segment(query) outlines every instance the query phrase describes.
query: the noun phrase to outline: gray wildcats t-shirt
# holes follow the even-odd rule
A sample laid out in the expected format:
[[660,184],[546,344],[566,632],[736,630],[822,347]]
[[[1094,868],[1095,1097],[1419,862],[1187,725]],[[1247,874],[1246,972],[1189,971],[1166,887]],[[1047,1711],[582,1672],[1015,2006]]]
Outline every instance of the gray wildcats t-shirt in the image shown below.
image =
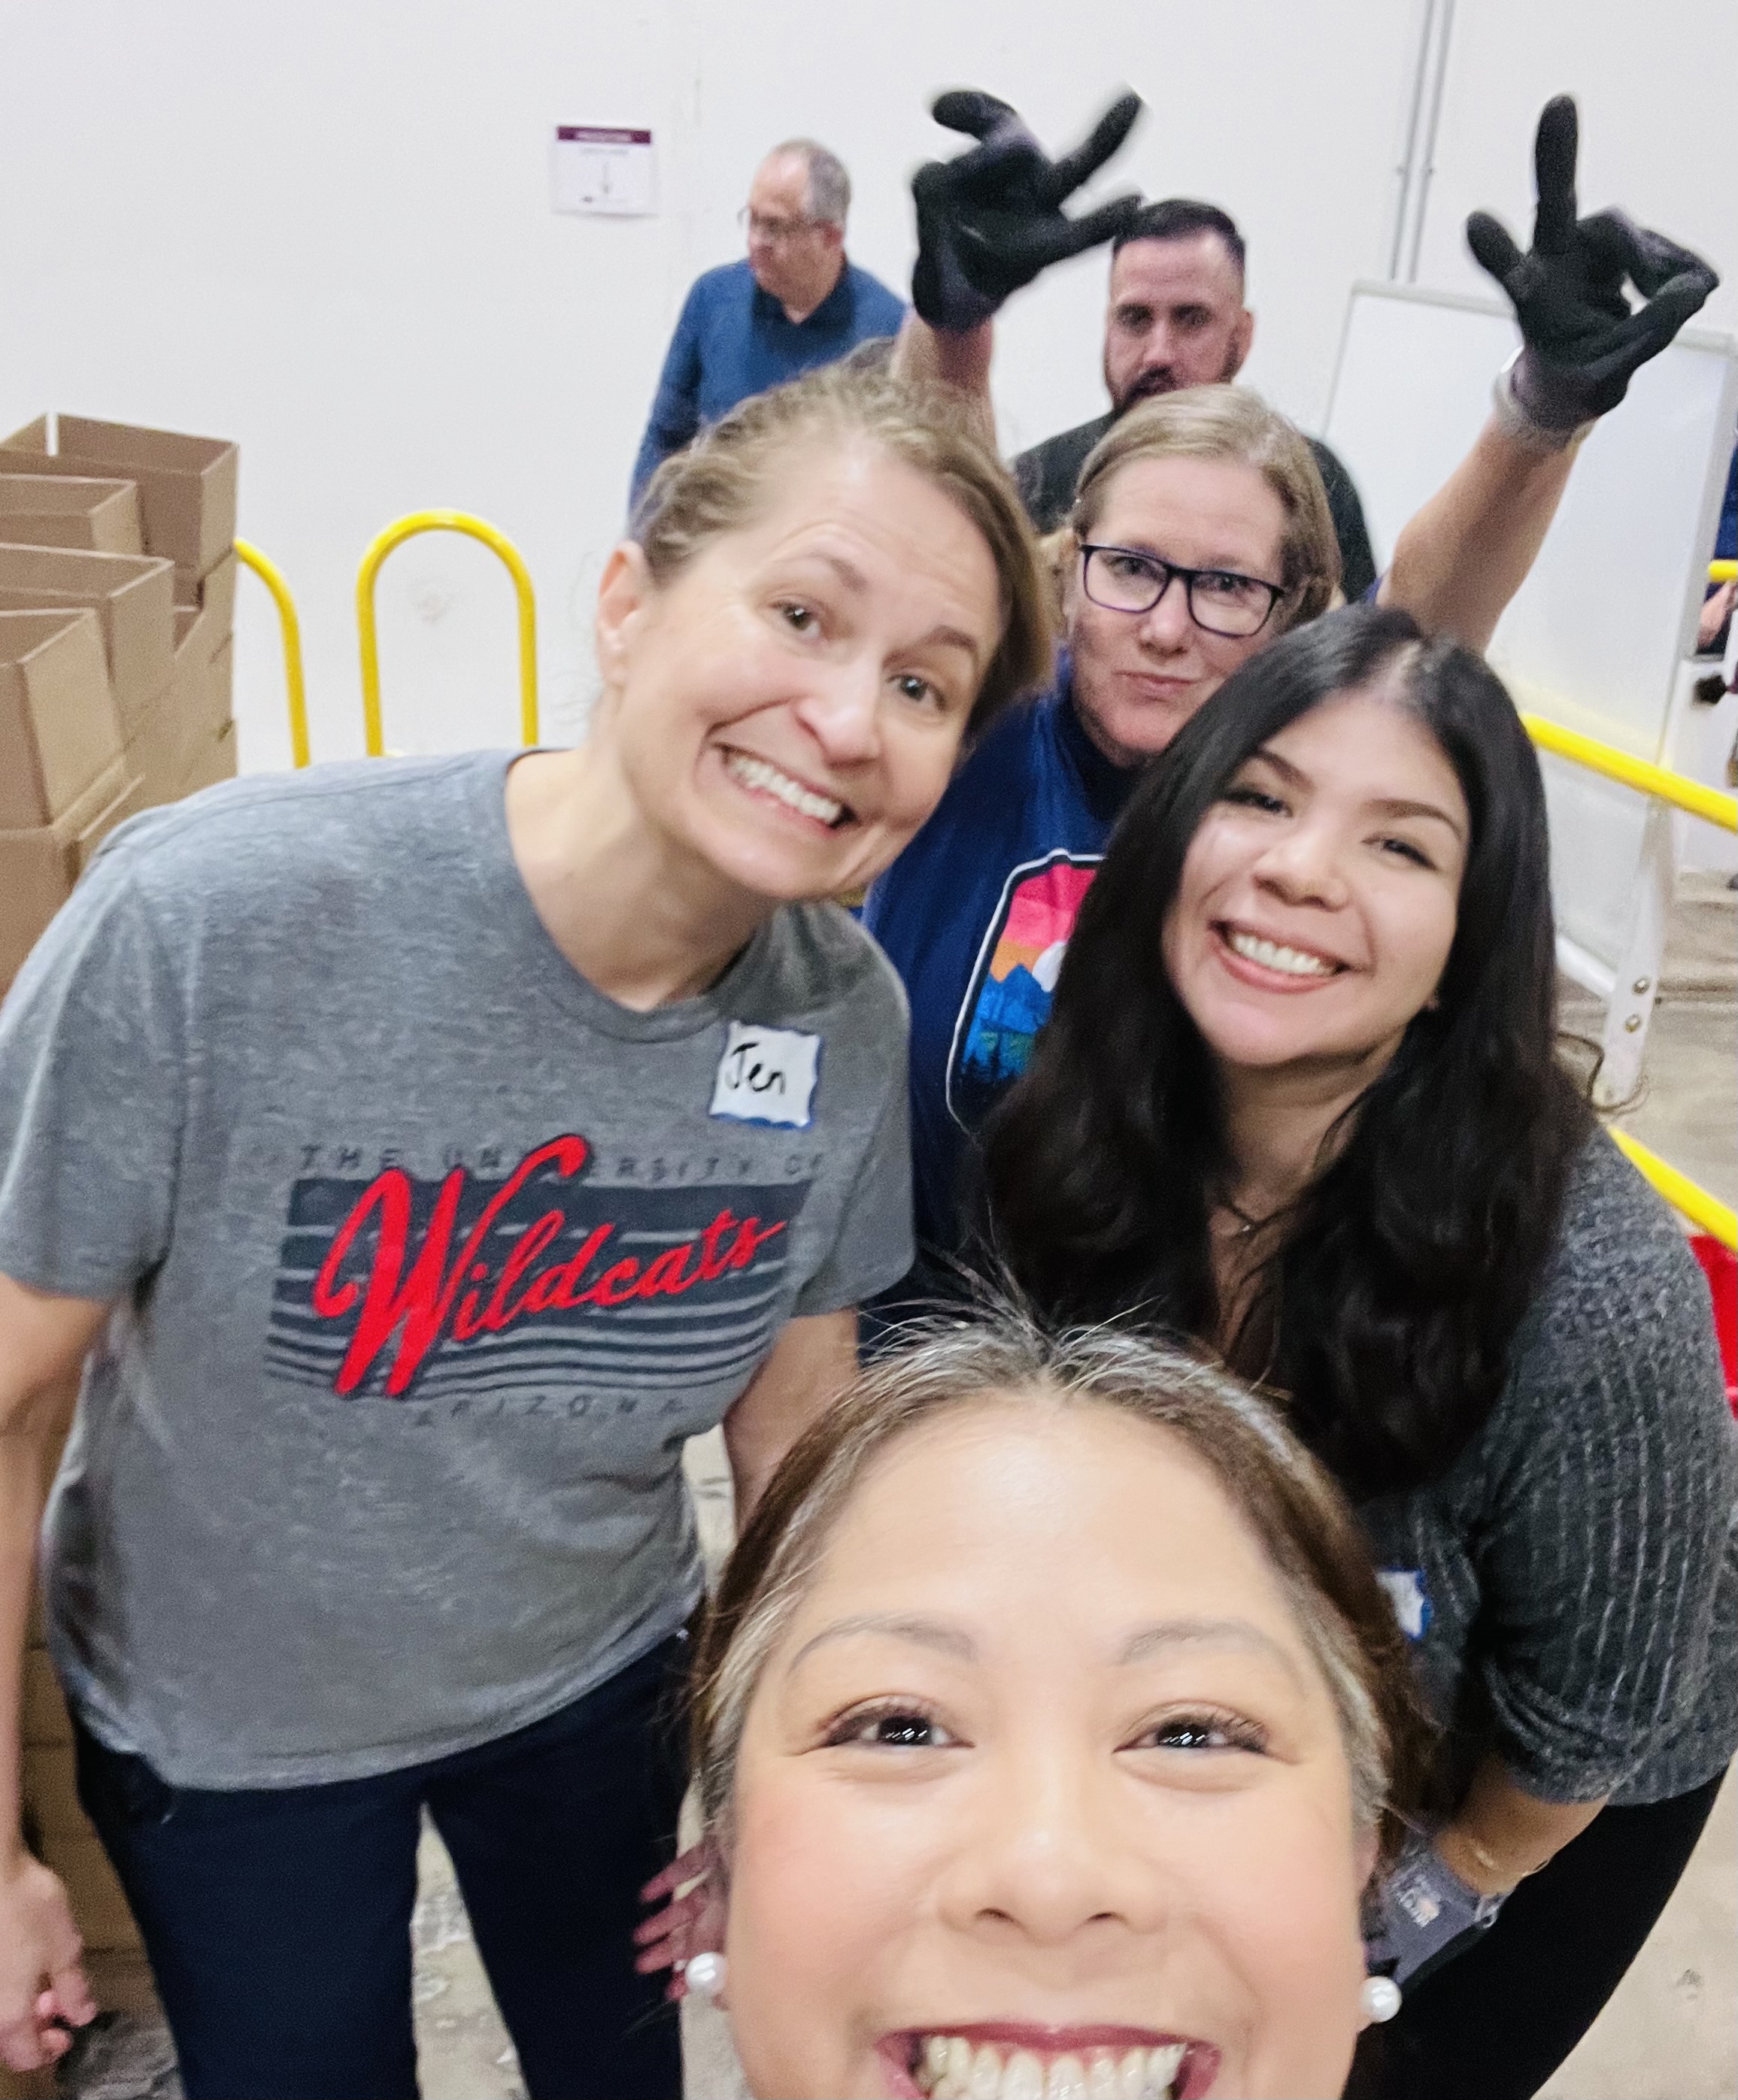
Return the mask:
[[42,1290],[120,1301],[91,1361],[45,1529],[51,1640],[64,1681],[93,1732],[183,1786],[259,1787],[343,1780],[427,1760],[537,1720],[615,1673],[683,1625],[701,1588],[680,1453],[741,1393],[785,1320],[853,1307],[910,1264],[904,994],[878,949],[838,907],[781,907],[708,995],[639,1014],[604,997],[562,957],[537,916],[512,860],[503,814],[506,754],[338,766],[229,785],[122,827],[34,953],[0,1016],[0,1271]]

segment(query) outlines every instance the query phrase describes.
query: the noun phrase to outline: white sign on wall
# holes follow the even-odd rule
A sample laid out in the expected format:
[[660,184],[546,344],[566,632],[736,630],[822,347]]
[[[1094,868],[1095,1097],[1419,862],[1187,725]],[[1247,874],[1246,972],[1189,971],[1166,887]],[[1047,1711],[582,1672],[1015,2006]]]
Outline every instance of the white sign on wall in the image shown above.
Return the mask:
[[557,212],[613,215],[651,215],[657,211],[654,153],[652,132],[646,129],[582,126],[558,126],[552,154],[552,204]]

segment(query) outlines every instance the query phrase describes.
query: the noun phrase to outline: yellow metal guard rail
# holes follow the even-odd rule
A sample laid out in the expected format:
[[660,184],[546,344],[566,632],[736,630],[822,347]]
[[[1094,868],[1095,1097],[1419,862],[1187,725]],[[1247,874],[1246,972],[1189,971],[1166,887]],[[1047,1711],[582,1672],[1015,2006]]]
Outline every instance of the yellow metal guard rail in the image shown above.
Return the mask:
[[1738,1252],[1738,1212],[1723,1204],[1626,1132],[1613,1127],[1608,1134],[1667,1201],[1701,1230]]
[[237,558],[263,580],[275,601],[280,621],[283,649],[293,765],[299,769],[309,765],[311,755],[299,618],[286,580],[274,562],[251,543],[238,539],[232,543]]
[[1738,797],[1713,788],[1627,753],[1532,712],[1523,712],[1522,721],[1537,746],[1651,796],[1662,800],[1727,830],[1738,832]]
[[[1569,729],[1536,713],[1523,712],[1522,721],[1537,746],[1645,794],[1663,801],[1729,831],[1738,832],[1738,796],[1725,794]],[[1664,1198],[1690,1221],[1730,1249],[1738,1252],[1738,1214],[1625,1131],[1612,1127],[1609,1134]]]
[[537,743],[538,733],[534,593],[528,571],[515,548],[496,527],[479,518],[458,511],[428,510],[406,515],[384,529],[366,549],[357,576],[356,598],[366,748],[369,756],[385,755],[374,594],[375,576],[384,558],[402,541],[422,532],[440,530],[457,532],[482,541],[499,557],[512,576],[517,599],[520,673],[522,741],[528,746]]

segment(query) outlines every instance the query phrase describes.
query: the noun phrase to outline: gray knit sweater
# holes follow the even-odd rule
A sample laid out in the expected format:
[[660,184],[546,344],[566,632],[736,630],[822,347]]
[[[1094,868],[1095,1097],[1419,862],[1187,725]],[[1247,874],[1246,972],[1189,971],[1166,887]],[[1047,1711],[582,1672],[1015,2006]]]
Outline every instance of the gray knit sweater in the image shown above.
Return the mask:
[[1603,1134],[1591,1140],[1572,1176],[1559,1242],[1516,1342],[1510,1382],[1486,1426],[1447,1474],[1422,1489],[1369,1502],[1360,1513],[1408,1631],[1413,1633],[1427,1701],[1446,1732],[1439,1772],[1445,1806],[1452,1804],[1483,1753],[1493,1750],[1524,1789],[1546,1800],[1646,1803],[1687,1792],[1723,1770],[1738,1746],[1738,1436],[1723,1394],[1705,1283],[1671,1214]]

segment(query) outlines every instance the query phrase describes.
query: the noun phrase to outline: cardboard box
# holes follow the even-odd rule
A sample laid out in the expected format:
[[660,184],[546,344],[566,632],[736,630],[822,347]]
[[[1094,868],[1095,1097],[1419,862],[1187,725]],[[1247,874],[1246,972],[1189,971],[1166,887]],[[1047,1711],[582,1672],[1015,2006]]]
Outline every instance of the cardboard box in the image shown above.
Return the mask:
[[232,720],[214,738],[207,738],[183,778],[180,793],[184,797],[237,777],[237,746],[235,726]]
[[29,545],[63,546],[136,556],[144,554],[136,487],[130,480],[0,473],[0,540]]
[[71,1727],[63,1695],[46,1648],[33,1646],[24,1654],[22,1704],[22,1736],[25,1745],[71,1744]]
[[125,761],[116,761],[65,814],[50,826],[0,832],[0,987],[10,984],[34,943],[68,897],[104,836],[126,818],[145,806],[140,780],[126,774]]
[[93,611],[79,608],[45,612],[0,611],[0,832],[43,827],[60,818],[122,754],[122,735],[110,690],[100,622]]
[[186,615],[198,621],[202,638],[197,646],[208,660],[232,632],[239,562],[232,554],[197,585],[185,585],[178,570],[175,592],[176,646],[179,651],[186,629],[182,624]]
[[43,1833],[41,1855],[67,1886],[74,1915],[87,1948],[106,1949],[137,1947],[140,1943],[137,1930],[117,1877],[96,1835],[87,1829],[77,1836]]
[[46,417],[0,442],[0,452],[29,462],[27,469],[0,459],[0,473],[25,470],[64,475],[107,475],[133,480],[138,486],[145,551],[170,561],[192,581],[204,576],[230,553],[235,536],[239,452],[232,443],[61,414],[55,417],[55,446],[51,449]]
[[23,1800],[38,1832],[42,1838],[82,1836],[91,1829],[77,1795],[74,1747],[71,1742],[61,1744],[39,1744],[30,1746],[24,1764]]
[[210,762],[210,747],[231,722],[233,641],[226,635],[214,651],[208,651],[208,625],[218,608],[201,613],[180,607],[175,614],[179,636],[170,684],[135,722],[123,744],[126,773],[142,780],[146,807],[171,801],[192,791],[185,783],[196,773],[203,786]]
[[86,604],[96,611],[102,623],[112,690],[124,738],[139,712],[167,685],[174,664],[173,570],[161,559],[0,544],[0,610],[50,610]]
[[0,2100],[58,2100],[60,2091],[54,2069],[48,2068],[30,2072],[14,2072],[0,2065]]
[[222,644],[212,660],[210,690],[213,712],[212,718],[227,724],[232,721],[233,642],[232,637]]
[[57,2100],[59,2089],[53,2069],[50,2068],[31,2072],[12,2072],[0,2065],[0,2100]]

